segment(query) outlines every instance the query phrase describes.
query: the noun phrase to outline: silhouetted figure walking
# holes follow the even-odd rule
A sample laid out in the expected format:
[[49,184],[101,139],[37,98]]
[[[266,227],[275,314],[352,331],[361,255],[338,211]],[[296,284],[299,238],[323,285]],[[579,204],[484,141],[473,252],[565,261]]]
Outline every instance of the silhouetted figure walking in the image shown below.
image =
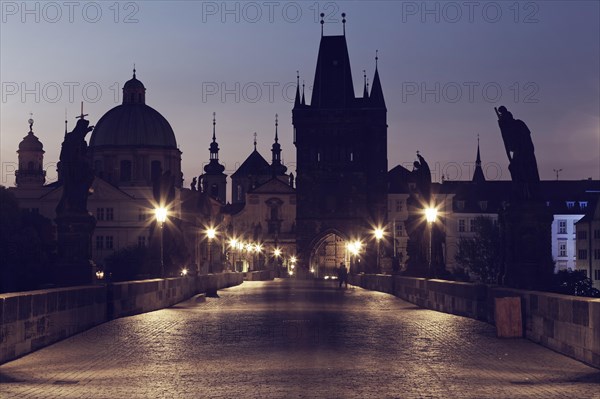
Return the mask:
[[344,282],[346,289],[348,285],[348,272],[344,263],[340,261],[340,265],[338,269],[338,273],[339,287],[341,288]]

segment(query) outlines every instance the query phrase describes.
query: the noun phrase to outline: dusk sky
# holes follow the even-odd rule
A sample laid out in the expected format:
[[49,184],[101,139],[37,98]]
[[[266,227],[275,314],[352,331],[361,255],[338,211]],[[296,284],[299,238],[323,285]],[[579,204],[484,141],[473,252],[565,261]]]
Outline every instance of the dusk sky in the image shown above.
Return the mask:
[[14,185],[18,143],[27,134],[29,113],[33,113],[35,133],[44,144],[48,181],[56,179],[55,166],[63,137],[65,109],[71,131],[82,100],[91,125],[121,101],[121,86],[131,78],[134,62],[138,77],[146,86],[146,103],[160,112],[172,125],[182,154],[182,166],[186,187],[209,159],[213,112],[217,113],[217,140],[221,148],[220,158],[230,176],[253,149],[253,133],[258,132],[258,150],[270,162],[276,112],[279,116],[279,137],[287,170],[295,173],[295,148],[292,143],[291,116],[297,69],[309,100],[320,38],[319,12],[325,12],[325,36],[342,34],[341,11],[347,14],[346,32],[356,93],[362,94],[364,68],[371,82],[375,66],[375,50],[379,50],[379,70],[388,111],[388,167],[413,164],[417,149],[428,159],[435,182],[443,175],[452,180],[471,179],[479,134],[483,164],[487,179],[509,179],[507,160],[493,107],[503,105],[531,128],[541,179],[556,179],[554,169],[561,169],[560,179],[600,179],[600,3],[596,1],[472,2],[349,1],[327,2],[207,2],[203,1],[75,2],[70,7],[61,2],[2,2],[0,45],[2,185]]

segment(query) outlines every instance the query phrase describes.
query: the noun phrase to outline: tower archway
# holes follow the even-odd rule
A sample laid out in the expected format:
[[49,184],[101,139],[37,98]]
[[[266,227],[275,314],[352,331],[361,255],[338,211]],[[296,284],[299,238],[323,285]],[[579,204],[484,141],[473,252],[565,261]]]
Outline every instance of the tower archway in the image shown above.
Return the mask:
[[347,253],[345,245],[347,238],[344,234],[337,230],[332,229],[322,233],[313,239],[310,246],[310,252],[309,267],[313,275],[318,278],[324,278],[328,276],[337,276],[337,268],[341,262],[347,263]]

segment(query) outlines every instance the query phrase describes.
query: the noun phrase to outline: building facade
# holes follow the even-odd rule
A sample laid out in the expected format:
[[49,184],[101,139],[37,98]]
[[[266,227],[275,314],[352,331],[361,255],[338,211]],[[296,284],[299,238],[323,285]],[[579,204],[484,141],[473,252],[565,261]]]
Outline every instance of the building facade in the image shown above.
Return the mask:
[[[339,251],[340,243],[356,240],[369,234],[376,225],[385,225],[387,216],[387,113],[377,65],[370,94],[365,84],[362,98],[355,95],[345,34],[340,36],[321,36],[310,105],[307,104],[298,84],[293,112],[294,141],[297,157],[297,250],[304,270],[318,268],[322,263],[320,254],[333,254],[334,260],[326,262],[336,264],[347,260],[344,247]],[[374,258],[374,245],[365,245],[367,258]]]

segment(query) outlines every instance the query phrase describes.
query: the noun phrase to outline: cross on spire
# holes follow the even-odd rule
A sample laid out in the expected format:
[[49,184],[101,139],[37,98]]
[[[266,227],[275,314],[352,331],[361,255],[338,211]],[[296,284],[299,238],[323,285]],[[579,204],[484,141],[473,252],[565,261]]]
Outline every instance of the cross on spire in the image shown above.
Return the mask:
[[254,150],[256,150],[257,146],[257,134],[258,133],[254,132]]
[[88,114],[84,114],[83,107],[83,101],[81,101],[81,114],[75,118],[77,119],[81,119],[83,120],[85,116],[88,116]]
[[278,140],[278,115],[276,112],[275,117],[275,128],[276,126],[275,135],[275,141],[277,144]]
[[213,136],[212,138],[214,143],[216,140],[216,134],[215,130],[216,122],[216,112],[213,112]]

